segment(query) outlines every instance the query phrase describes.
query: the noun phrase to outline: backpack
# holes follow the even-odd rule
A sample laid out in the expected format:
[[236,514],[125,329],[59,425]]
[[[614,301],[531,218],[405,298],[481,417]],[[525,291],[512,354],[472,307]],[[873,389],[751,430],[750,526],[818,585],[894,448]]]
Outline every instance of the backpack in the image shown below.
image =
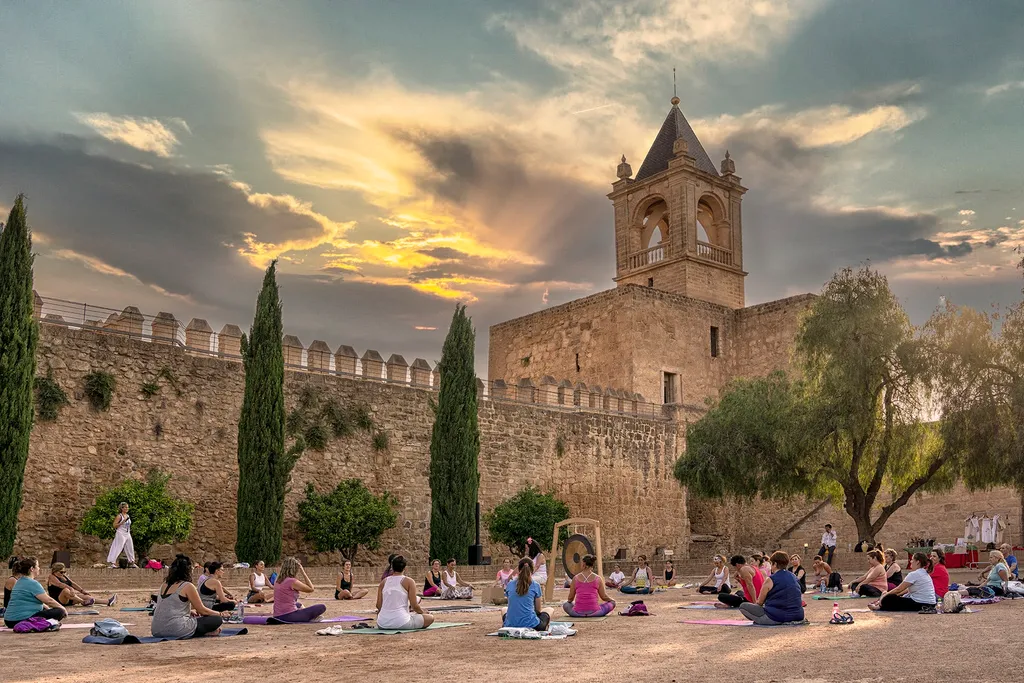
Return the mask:
[[968,592],[971,597],[974,597],[986,599],[991,599],[995,597],[995,592],[990,586],[968,586]]
[[942,599],[942,612],[946,614],[955,613],[959,613],[965,610],[966,606],[962,601],[960,594],[955,591],[948,591]]
[[645,604],[642,600],[638,600],[631,603],[629,607],[626,611],[619,613],[623,616],[651,616]]
[[59,630],[61,623],[56,620],[52,620],[37,616],[34,616],[17,623],[13,628],[14,633],[27,633],[44,632],[54,630]]
[[130,634],[128,631],[118,620],[108,618],[95,622],[90,631],[90,635],[108,638],[122,638]]
[[1019,597],[1024,597],[1024,583],[1019,581],[1011,580],[1006,583],[1005,592],[1007,596],[1012,598]]
[[843,584],[841,574],[838,572],[834,571],[828,576],[827,583],[827,589],[831,590],[842,591]]

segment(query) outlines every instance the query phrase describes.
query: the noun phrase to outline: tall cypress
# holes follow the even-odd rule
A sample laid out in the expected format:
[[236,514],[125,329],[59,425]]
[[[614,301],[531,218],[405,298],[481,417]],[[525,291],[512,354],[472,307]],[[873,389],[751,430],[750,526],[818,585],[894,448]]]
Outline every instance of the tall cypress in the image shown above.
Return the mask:
[[475,333],[464,306],[457,306],[443,349],[440,364],[440,385],[430,447],[431,460],[429,477],[432,500],[430,531],[430,556],[444,561],[451,557],[466,563],[469,546],[474,542],[475,514],[479,484],[478,458],[480,447],[474,362]]
[[285,451],[285,411],[283,381],[284,369],[282,342],[282,309],[276,277],[276,260],[267,270],[257,302],[254,321],[247,339],[243,334],[242,351],[245,374],[245,388],[238,429],[238,455],[239,475],[237,509],[237,535],[235,549],[237,560],[252,563],[262,559],[269,564],[277,562],[281,557],[285,494],[291,471],[297,459],[301,446]]
[[38,339],[38,328],[33,316],[33,257],[31,251],[31,235],[27,225],[24,196],[19,194],[0,235],[0,556],[8,557],[13,550],[17,530],[18,514],[21,506],[24,475],[33,420],[33,387],[36,365],[35,356]]

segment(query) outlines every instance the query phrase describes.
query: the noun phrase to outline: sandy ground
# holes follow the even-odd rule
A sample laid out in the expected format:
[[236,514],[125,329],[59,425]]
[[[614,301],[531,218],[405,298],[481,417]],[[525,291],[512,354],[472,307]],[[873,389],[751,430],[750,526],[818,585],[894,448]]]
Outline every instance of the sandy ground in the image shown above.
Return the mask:
[[[81,641],[88,631],[67,629],[55,633],[28,635],[0,633],[0,681],[195,681],[228,680],[244,682],[316,680],[468,682],[510,680],[567,683],[577,681],[803,681],[1005,681],[1021,680],[1020,638],[1024,629],[1024,600],[981,606],[976,614],[942,615],[855,613],[855,625],[827,626],[832,602],[808,600],[807,615],[813,626],[775,628],[699,626],[680,623],[683,619],[740,618],[736,610],[679,610],[680,603],[702,599],[689,590],[670,590],[645,598],[654,616],[643,618],[613,616],[602,622],[577,622],[578,635],[561,641],[535,642],[507,640],[484,636],[500,626],[499,612],[441,614],[440,621],[471,622],[470,626],[389,636],[347,635],[336,637],[315,636],[318,625],[250,626],[248,636],[128,646],[85,645]],[[101,617],[70,617],[66,623],[86,623],[109,616],[134,625],[129,630],[138,635],[150,635],[148,614],[118,612],[120,606],[144,604],[141,592],[112,608],[100,607]],[[335,602],[322,590],[315,596],[329,605],[327,616],[365,612],[374,606],[369,597],[353,602]],[[866,608],[867,600],[841,601],[842,608]],[[630,600],[616,592],[613,597],[622,609]],[[452,603],[428,602],[428,607]]]

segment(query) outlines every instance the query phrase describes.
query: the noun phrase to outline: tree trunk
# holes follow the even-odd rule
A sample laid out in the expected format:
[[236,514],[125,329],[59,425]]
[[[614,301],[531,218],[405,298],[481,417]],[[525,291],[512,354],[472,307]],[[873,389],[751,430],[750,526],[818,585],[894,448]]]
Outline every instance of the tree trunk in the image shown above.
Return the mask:
[[875,543],[875,537],[872,523],[870,517],[870,510],[862,510],[848,511],[851,517],[854,521],[857,528],[858,536],[857,542],[864,541],[873,544]]

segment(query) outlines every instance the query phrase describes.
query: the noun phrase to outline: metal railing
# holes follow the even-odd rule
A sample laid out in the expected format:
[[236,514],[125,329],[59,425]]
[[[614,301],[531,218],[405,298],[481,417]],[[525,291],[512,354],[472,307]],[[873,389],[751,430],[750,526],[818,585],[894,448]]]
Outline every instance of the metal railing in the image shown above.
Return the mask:
[[696,253],[700,258],[724,265],[733,265],[733,255],[731,251],[702,241],[697,241],[696,246]]
[[[42,324],[95,332],[180,348],[188,354],[240,361],[241,329],[234,325],[225,325],[219,333],[213,331],[206,320],[194,318],[185,326],[170,313],[144,314],[134,307],[119,310],[53,298],[36,296],[35,316]],[[642,396],[621,390],[555,380],[546,376],[536,385],[529,379],[519,379],[515,385],[501,380],[477,381],[478,396],[481,400],[535,405],[553,410],[628,415],[649,419],[674,420],[677,406],[657,404],[645,401]],[[376,350],[368,350],[360,357],[352,347],[343,345],[333,353],[324,341],[313,341],[307,349],[297,337],[285,335],[282,345],[285,367],[290,370],[378,382],[435,391],[439,388],[440,378],[436,365],[417,357],[410,366],[402,356],[394,354],[386,361]]]

